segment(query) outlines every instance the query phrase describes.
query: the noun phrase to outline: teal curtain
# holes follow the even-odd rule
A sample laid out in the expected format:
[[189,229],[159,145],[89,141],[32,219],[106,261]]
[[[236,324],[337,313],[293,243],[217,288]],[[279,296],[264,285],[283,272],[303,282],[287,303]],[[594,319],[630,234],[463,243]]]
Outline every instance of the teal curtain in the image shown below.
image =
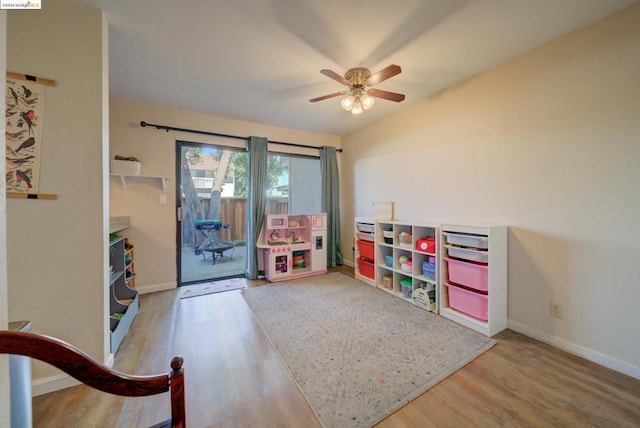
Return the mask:
[[343,264],[343,257],[341,249],[341,239],[340,192],[339,175],[337,163],[336,147],[324,146],[320,150],[320,154],[322,174],[322,211],[327,213],[327,267],[333,267]]
[[256,245],[259,241],[260,233],[262,229],[266,207],[267,174],[268,142],[267,138],[250,136],[248,140],[249,168],[249,177],[247,211],[247,260],[245,272],[246,277],[250,279],[256,279],[258,274],[258,258],[259,254]]

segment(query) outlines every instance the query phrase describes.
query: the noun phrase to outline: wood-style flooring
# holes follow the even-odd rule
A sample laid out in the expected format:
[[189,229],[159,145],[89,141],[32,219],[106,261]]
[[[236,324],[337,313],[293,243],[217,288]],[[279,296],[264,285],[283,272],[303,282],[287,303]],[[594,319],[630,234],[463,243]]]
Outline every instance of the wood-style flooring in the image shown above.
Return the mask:
[[[184,357],[188,426],[193,428],[208,427],[320,427],[319,423],[238,290],[180,300],[176,290],[141,295],[141,310],[116,356],[114,369],[126,373],[140,375],[168,372],[170,359],[176,354]],[[377,425],[383,427],[640,427],[640,381],[589,362],[506,329],[495,338],[499,344]],[[169,417],[169,398],[167,394],[141,398],[124,398],[98,392],[83,385],[33,398],[34,427],[140,427],[152,425]],[[336,270],[352,276],[354,270],[344,267]],[[248,281],[248,286],[261,286],[265,281]]]

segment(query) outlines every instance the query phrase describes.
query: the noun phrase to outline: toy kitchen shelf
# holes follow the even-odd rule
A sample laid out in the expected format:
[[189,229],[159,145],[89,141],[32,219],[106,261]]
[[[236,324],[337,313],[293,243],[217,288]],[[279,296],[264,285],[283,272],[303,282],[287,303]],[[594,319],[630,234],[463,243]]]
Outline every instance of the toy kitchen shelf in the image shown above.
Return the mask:
[[266,215],[264,220],[263,233],[257,247],[263,252],[265,276],[268,281],[275,282],[324,273],[327,271],[326,230],[326,213],[306,215]]

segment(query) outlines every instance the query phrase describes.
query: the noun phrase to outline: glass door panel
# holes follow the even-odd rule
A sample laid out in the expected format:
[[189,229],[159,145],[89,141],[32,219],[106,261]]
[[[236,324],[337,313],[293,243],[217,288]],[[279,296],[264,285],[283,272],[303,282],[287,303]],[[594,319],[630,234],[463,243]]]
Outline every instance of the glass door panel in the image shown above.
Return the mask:
[[266,214],[306,214],[317,213],[321,211],[321,167],[319,158],[290,155],[279,153],[269,153],[267,169],[268,179]]
[[244,150],[225,146],[177,141],[177,205],[180,213],[177,224],[178,262],[178,284],[182,285],[244,275],[246,259],[246,222],[248,153]]

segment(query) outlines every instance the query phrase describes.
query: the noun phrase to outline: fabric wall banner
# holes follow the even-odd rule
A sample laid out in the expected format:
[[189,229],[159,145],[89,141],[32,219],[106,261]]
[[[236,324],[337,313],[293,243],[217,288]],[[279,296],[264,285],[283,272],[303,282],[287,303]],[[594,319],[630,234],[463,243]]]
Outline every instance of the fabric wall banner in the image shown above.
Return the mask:
[[6,191],[11,192],[38,193],[41,148],[42,144],[42,133],[45,87],[42,83],[11,78],[7,78],[6,83],[5,111],[6,123]]

